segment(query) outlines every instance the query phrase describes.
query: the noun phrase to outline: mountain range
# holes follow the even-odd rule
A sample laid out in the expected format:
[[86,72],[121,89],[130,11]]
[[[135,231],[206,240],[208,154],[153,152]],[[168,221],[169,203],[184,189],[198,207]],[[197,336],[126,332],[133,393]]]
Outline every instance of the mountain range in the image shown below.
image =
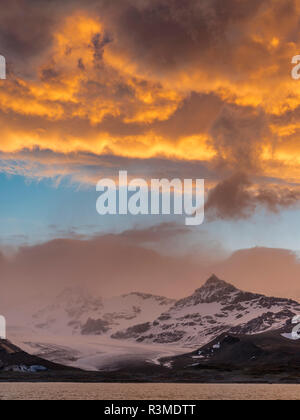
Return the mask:
[[295,314],[300,314],[300,303],[288,299],[268,297],[258,294],[242,291],[216,277],[212,276],[204,285],[187,298],[177,301],[170,309],[162,314],[152,322],[132,327],[114,334],[113,337],[119,339],[133,339],[139,342],[166,343],[179,343],[194,347],[208,342],[224,332],[238,334],[255,334],[280,328],[293,318]]
[[87,335],[104,335],[115,339],[135,341],[139,343],[173,344],[194,347],[202,345],[209,342],[222,333],[239,334],[255,334],[280,329],[296,315],[300,313],[300,303],[289,299],[270,297],[259,294],[242,291],[212,275],[203,286],[198,289],[190,296],[177,301],[163,297],[139,293],[133,293],[109,299],[104,299],[90,296],[85,293],[72,290],[66,290],[56,298],[55,303],[36,313],[33,318],[33,325],[39,329],[64,334],[69,333]]
[[[18,328],[14,340],[18,347],[7,341],[0,343],[0,380],[10,380],[21,373],[5,373],[8,365],[41,365],[47,368],[47,372],[42,372],[39,377],[59,381],[67,380],[94,381],[165,381],[204,382],[277,382],[300,383],[300,340],[293,340],[291,333],[295,325],[291,322],[294,316],[300,314],[300,303],[289,299],[278,298],[242,291],[213,275],[190,296],[177,301],[163,297],[140,293],[133,293],[109,299],[92,296],[79,290],[65,290],[56,298],[54,303],[37,311],[31,319],[29,329]],[[80,368],[85,371],[66,371],[63,365]]]
[[139,323],[145,323],[151,321],[158,316],[164,311],[169,309],[176,301],[164,297],[141,293],[132,293],[120,296],[109,298],[96,297],[89,294],[81,289],[65,289],[55,300],[55,302],[36,312],[33,316],[31,322],[33,327],[49,333],[62,334],[103,335],[110,335],[119,330],[124,329]]

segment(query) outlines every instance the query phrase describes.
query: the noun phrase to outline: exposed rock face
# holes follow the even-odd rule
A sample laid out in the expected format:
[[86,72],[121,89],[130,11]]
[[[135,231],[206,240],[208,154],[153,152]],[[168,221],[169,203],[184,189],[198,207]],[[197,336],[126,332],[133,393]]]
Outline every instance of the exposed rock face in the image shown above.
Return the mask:
[[83,335],[91,335],[89,334],[96,335],[100,335],[105,333],[110,330],[109,329],[109,324],[108,322],[101,319],[95,320],[89,318],[86,323],[82,326],[81,331]]
[[142,324],[131,327],[126,330],[122,332],[122,331],[116,333],[112,335],[112,338],[119,339],[125,339],[130,338],[133,336],[131,335],[136,335],[143,334],[150,330],[151,326],[151,324],[149,323],[144,323],[146,324]]
[[202,287],[198,289],[190,296],[179,301],[150,324],[146,331],[141,332],[134,328],[116,333],[113,337],[118,338],[134,339],[139,342],[168,343],[178,343],[192,346],[205,344],[224,332],[240,334],[254,334],[280,328],[292,319],[294,315],[300,314],[300,303],[288,299],[268,297],[258,294],[242,291],[216,277],[212,276]]

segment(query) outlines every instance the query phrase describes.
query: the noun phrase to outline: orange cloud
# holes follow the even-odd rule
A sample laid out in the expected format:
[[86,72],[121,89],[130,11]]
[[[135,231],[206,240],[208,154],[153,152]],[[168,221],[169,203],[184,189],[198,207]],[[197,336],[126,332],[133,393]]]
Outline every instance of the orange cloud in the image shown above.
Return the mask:
[[66,18],[62,7],[57,23],[50,25],[47,48],[33,61],[36,65],[34,75],[23,74],[12,66],[7,80],[0,83],[0,114],[2,130],[0,149],[3,153],[15,153],[24,149],[33,150],[37,148],[67,154],[86,152],[98,155],[112,155],[129,158],[149,159],[159,157],[190,161],[200,161],[233,171],[239,170],[282,179],[289,182],[299,182],[299,163],[296,157],[299,152],[298,136],[299,132],[300,84],[291,79],[291,57],[296,54],[300,38],[296,30],[300,13],[299,1],[283,3],[279,0],[269,0],[262,6],[259,1],[245,2],[243,9],[239,1],[230,0],[221,18],[217,4],[209,5],[206,1],[197,6],[184,1],[181,8],[172,1],[161,9],[161,0],[155,0],[151,7],[148,0],[137,6],[126,0],[109,6],[93,9],[89,1],[78,10],[76,3]]
[[38,68],[38,80],[23,80],[17,77],[8,81],[2,88],[0,94],[0,106],[3,111],[12,111],[19,114],[40,116],[52,119],[63,119],[77,117],[86,119],[92,124],[99,124],[107,115],[114,116],[120,116],[126,122],[150,123],[156,120],[168,119],[177,108],[182,98],[181,94],[175,90],[165,89],[159,84],[135,77],[129,77],[126,72],[115,68],[105,60],[103,53],[105,46],[109,42],[98,19],[93,18],[82,12],[78,12],[66,19],[60,29],[53,37],[53,45],[46,61]]

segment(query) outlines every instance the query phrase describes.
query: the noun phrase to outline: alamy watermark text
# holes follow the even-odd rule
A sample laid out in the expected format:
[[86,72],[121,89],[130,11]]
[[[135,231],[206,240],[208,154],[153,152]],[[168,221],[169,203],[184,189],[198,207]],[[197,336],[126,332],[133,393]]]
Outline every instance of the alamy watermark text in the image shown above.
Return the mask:
[[203,179],[198,179],[194,181],[191,179],[182,180],[178,179],[169,180],[165,179],[153,179],[148,182],[143,179],[133,179],[129,181],[127,171],[120,171],[118,182],[112,179],[100,179],[96,188],[101,194],[97,200],[96,208],[99,215],[186,215],[185,224],[188,226],[197,226],[203,224],[204,218],[205,184]]
[[0,339],[6,339],[6,321],[5,317],[0,315]]
[[0,79],[5,80],[6,78],[6,60],[4,56],[0,55]]

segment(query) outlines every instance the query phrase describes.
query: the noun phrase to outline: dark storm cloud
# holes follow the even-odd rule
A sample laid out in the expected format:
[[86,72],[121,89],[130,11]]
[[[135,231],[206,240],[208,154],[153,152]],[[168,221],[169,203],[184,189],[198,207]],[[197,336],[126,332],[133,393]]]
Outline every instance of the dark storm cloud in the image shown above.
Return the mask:
[[233,105],[225,105],[211,127],[212,142],[213,146],[217,153],[217,158],[220,164],[239,170],[253,172],[258,170],[261,163],[261,157],[262,147],[266,144],[265,140],[270,133],[268,126],[266,117],[262,110],[255,110],[249,107],[240,107]]
[[268,186],[264,187],[260,186],[254,186],[249,177],[243,173],[238,173],[227,179],[221,182],[209,192],[208,199],[206,203],[206,212],[208,220],[218,218],[226,220],[235,219],[246,219],[252,216],[257,207],[262,207],[274,213],[276,213],[283,208],[288,208],[297,205],[300,200],[300,192],[299,188],[277,187]]
[[[157,70],[176,71],[184,66],[196,63],[211,67],[210,70],[214,72],[212,54],[216,57],[215,66],[220,65],[220,59],[223,66],[229,66],[232,47],[243,41],[243,26],[254,16],[261,4],[260,0],[241,2],[237,0],[228,0],[225,5],[224,0],[171,0],[164,2],[160,0],[138,1],[117,0],[111,3],[110,9],[119,10],[113,15],[114,19],[111,23],[119,34],[127,34],[120,39],[120,47],[128,49],[137,61],[143,61],[142,65],[153,67]],[[131,31],[125,31],[128,27]]]
[[35,66],[51,45],[54,31],[56,26],[59,22],[60,18],[71,10],[69,7],[72,2],[66,1],[63,8],[62,2],[58,1],[11,0],[2,8],[0,16],[0,47],[1,53],[7,57],[8,62],[12,64],[14,70],[18,73],[24,73],[28,75],[32,72]]
[[[11,0],[1,12],[0,23],[0,45],[5,53],[12,53],[14,58],[20,62],[37,56],[49,47],[54,32],[61,19],[68,16],[75,10],[86,10],[98,16],[111,36],[116,35],[119,49],[130,52],[133,60],[153,69],[175,71],[189,65],[198,63],[214,72],[218,66],[222,64],[222,70],[231,73],[230,68],[235,52],[235,48],[244,43],[250,43],[244,28],[256,15],[262,7],[261,0],[244,1],[234,0],[200,0],[169,0],[167,2],[160,0],[90,0],[83,1],[77,0]],[[283,4],[269,0],[263,5],[266,10],[272,5],[272,14],[282,18],[295,11],[294,1],[290,0]],[[103,42],[94,38],[95,54],[101,54]]]
[[247,176],[243,174],[237,174],[232,177],[218,184],[214,189],[210,191],[206,206],[206,214],[210,217],[214,217],[223,219],[246,218],[251,215],[255,208],[255,204],[252,199],[252,196],[248,189],[251,184]]

